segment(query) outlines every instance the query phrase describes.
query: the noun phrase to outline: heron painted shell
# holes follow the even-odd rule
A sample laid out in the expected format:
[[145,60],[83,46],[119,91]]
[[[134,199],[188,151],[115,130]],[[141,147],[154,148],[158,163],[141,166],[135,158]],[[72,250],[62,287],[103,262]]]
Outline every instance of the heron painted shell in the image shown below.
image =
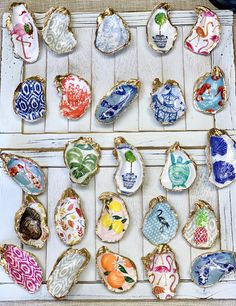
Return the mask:
[[142,230],[144,237],[151,243],[155,245],[168,243],[172,239],[174,238],[177,232],[179,224],[177,216],[175,211],[167,201],[166,197],[162,196],[157,197],[151,200],[149,205],[149,209],[144,218]]
[[115,84],[111,89],[100,101],[96,108],[95,112],[95,116],[98,121],[106,124],[113,123],[127,108],[134,100],[138,95],[141,84],[140,80],[135,79],[131,79],[127,81],[120,81]]
[[196,164],[192,158],[180,147],[178,142],[175,142],[166,152],[167,156],[164,168],[160,178],[162,186],[168,190],[177,191],[182,191],[189,188],[194,182],[196,178]]
[[70,178],[73,182],[82,185],[86,185],[90,182],[91,178],[95,175],[99,168],[100,151],[100,147],[97,143],[93,142],[92,138],[79,137],[81,138],[67,144],[64,151],[64,159],[65,163],[69,170]]
[[90,254],[86,248],[81,249],[79,250],[70,248],[63,252],[57,260],[48,278],[47,283],[47,288],[50,294],[57,299],[61,299],[65,297],[71,290],[73,286],[79,282],[79,277],[81,273],[87,266],[90,260]]
[[10,7],[10,13],[6,21],[6,25],[10,33],[13,46],[14,55],[28,63],[32,63],[38,60],[39,54],[39,43],[38,30],[35,23],[34,15],[29,12],[26,3],[17,3],[13,2]]
[[0,158],[6,173],[22,188],[22,190],[29,194],[34,195],[38,195],[44,192],[45,188],[45,177],[43,172],[39,165],[36,162],[29,158],[17,155],[9,154],[5,153],[1,153]]
[[59,108],[63,116],[69,119],[78,119],[84,115],[86,111],[90,106],[92,98],[91,87],[86,80],[79,76],[74,74],[68,74],[66,75],[60,75],[56,76],[55,81],[58,91],[62,93],[62,97]]
[[146,27],[148,44],[152,47],[151,48],[160,53],[166,53],[170,51],[174,45],[175,41],[177,37],[177,28],[174,26],[172,24],[169,17],[169,13],[170,7],[168,3],[161,3],[156,5],[152,11],[147,23]]
[[104,192],[99,196],[99,200],[102,201],[103,207],[99,218],[97,223],[96,230],[96,235],[104,242],[115,242],[120,241],[123,237],[128,228],[130,219],[127,208],[124,201],[116,194],[112,192]]
[[111,251],[104,246],[102,246],[98,251],[96,257],[96,263],[99,276],[102,282],[106,287],[110,291],[117,293],[122,293],[127,291],[131,289],[136,283],[138,278],[137,274],[137,270],[135,265],[133,261],[127,257]]
[[20,247],[9,244],[5,244],[0,246],[0,264],[13,281],[15,283],[19,285],[25,289],[30,293],[34,293],[34,292],[38,291],[41,286],[43,279],[43,273],[42,268],[38,262],[37,258],[31,253],[24,251]]
[[151,96],[152,101],[150,106],[154,113],[155,119],[159,122],[164,125],[174,124],[177,120],[183,116],[186,111],[186,105],[184,97],[179,85],[176,81],[172,80],[168,80],[164,83],[160,82],[160,81],[157,77],[153,82],[153,87],[152,91]]
[[178,266],[175,255],[171,248],[166,244],[160,244],[152,251],[154,252],[149,253],[144,257],[142,259],[147,276],[149,281],[152,286],[152,293],[159,299],[164,300],[173,298],[176,292],[176,289],[180,280],[180,274],[179,276]]
[[95,41],[94,43],[96,48],[100,51],[107,54],[111,54],[119,51],[128,45],[131,39],[131,33],[126,22],[117,14],[115,10],[111,8],[107,8],[104,12],[99,15],[97,19],[97,27]]
[[122,137],[117,137],[114,139],[115,147],[113,151],[113,155],[115,156],[119,163],[118,167],[115,173],[114,177],[117,188],[118,193],[123,195],[130,196],[134,194],[141,186],[143,182],[144,178],[144,164],[142,156],[139,151],[135,147],[131,145]]
[[21,208],[17,212],[15,216],[15,230],[21,242],[27,245],[37,248],[42,248],[47,240],[49,235],[49,230],[47,224],[47,214],[46,210],[42,204],[40,203],[38,199],[28,194],[23,202]]
[[207,73],[203,76],[198,79],[194,87],[194,107],[199,111],[209,114],[214,114],[219,111],[223,109],[228,98],[226,85],[224,76],[224,72],[217,66],[215,66],[210,73]]
[[64,7],[59,7],[55,8],[53,7],[46,13],[44,25],[42,32],[42,35],[45,42],[50,49],[54,52],[58,54],[65,54],[71,52],[76,46],[77,42],[73,33],[70,27],[70,12]]
[[204,249],[211,248],[215,242],[219,234],[218,223],[215,213],[210,204],[202,200],[198,200],[195,204],[195,209],[190,215],[189,219],[184,227],[182,232],[184,237],[190,245],[196,248]]
[[72,246],[79,243],[83,237],[85,233],[86,225],[86,220],[84,214],[82,210],[80,199],[78,194],[72,189],[68,187],[64,192],[55,209],[55,224],[57,233],[60,239],[68,246]]
[[208,159],[209,177],[209,181],[213,184],[219,188],[222,188],[232,183],[236,178],[236,144],[234,140],[230,137],[226,131],[214,128],[208,132],[208,144],[207,149]]
[[196,23],[193,27],[190,33],[185,41],[185,47],[189,49],[191,52],[202,55],[208,55],[216,46],[219,43],[221,31],[221,26],[217,14],[212,11],[208,8],[203,6],[199,6],[194,10],[198,16]]

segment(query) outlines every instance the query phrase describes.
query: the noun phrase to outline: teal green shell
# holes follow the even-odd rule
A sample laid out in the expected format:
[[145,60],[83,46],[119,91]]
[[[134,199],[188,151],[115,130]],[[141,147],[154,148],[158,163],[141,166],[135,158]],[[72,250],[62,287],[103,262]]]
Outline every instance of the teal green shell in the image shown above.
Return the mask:
[[170,153],[171,160],[171,164],[168,170],[168,172],[169,178],[172,184],[172,188],[179,187],[186,187],[185,184],[187,181],[189,177],[190,173],[190,169],[189,165],[191,162],[190,160],[183,162],[183,158],[180,156],[175,160],[174,154],[172,153]]

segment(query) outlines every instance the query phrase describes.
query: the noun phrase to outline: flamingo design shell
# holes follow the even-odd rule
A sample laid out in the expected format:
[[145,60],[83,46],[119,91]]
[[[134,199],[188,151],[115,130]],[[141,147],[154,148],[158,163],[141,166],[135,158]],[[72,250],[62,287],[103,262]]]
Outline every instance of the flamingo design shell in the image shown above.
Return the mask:
[[99,166],[98,164],[100,157],[100,148],[98,144],[94,142],[89,138],[80,137],[79,139],[68,143],[65,148],[64,153],[64,160],[66,165],[69,169],[70,178],[72,182],[77,183],[83,185],[87,185],[98,170]]
[[55,224],[57,233],[59,237],[66,245],[71,246],[79,243],[85,234],[86,222],[81,206],[80,199],[77,193],[73,189],[69,188],[64,191],[64,192],[55,209]]
[[10,7],[10,14],[7,19],[6,22],[7,27],[10,32],[11,37],[13,45],[13,50],[16,57],[20,58],[26,62],[31,63],[37,61],[39,54],[39,45],[38,30],[35,24],[34,17],[33,15],[29,13],[27,6],[23,3],[13,3]]
[[49,230],[47,224],[47,214],[46,210],[43,205],[39,202],[37,198],[29,195],[28,194],[23,202],[21,208],[17,212],[15,216],[15,230],[19,238],[24,244],[37,248],[42,248],[47,240],[49,235]]
[[111,251],[104,246],[102,246],[98,251],[96,257],[96,263],[99,276],[102,282],[107,288],[109,290],[116,293],[122,293],[127,291],[131,289],[136,283],[138,279],[136,266],[132,260],[127,257]]
[[116,52],[122,49],[128,45],[131,39],[131,33],[124,19],[119,16],[112,8],[107,8],[104,12],[99,15],[97,19],[97,26],[95,42],[95,47],[100,51],[107,54],[111,54]]
[[50,294],[57,299],[61,299],[65,297],[71,290],[73,286],[79,282],[79,277],[81,273],[87,266],[90,260],[90,254],[86,248],[78,250],[79,249],[68,249],[63,253],[60,256],[57,260],[48,278],[47,283],[47,288]]
[[185,41],[185,45],[191,52],[203,55],[208,55],[215,48],[218,43],[220,39],[221,30],[221,26],[217,15],[212,11],[208,8],[201,6],[197,6],[195,11],[198,16],[197,22],[193,27],[189,35]]
[[3,166],[6,172],[26,193],[34,195],[38,195],[44,192],[45,188],[45,178],[44,174],[42,170],[37,163],[32,160],[32,159],[21,156],[10,154],[4,153],[0,153],[0,159],[2,160]]
[[107,242],[116,242],[121,240],[127,230],[129,223],[129,216],[127,208],[124,201],[116,194],[112,192],[104,192],[99,196],[99,200],[103,202],[103,206],[96,228],[96,234],[102,241]]
[[115,181],[117,188],[117,190],[120,194],[128,196],[133,195],[141,186],[143,182],[144,176],[144,168],[143,159],[139,151],[133,146],[126,142],[126,140],[122,137],[118,137],[114,139],[115,147],[113,151],[113,155],[115,156],[119,163],[119,165],[114,176]]
[[178,265],[175,258],[175,255],[172,250],[169,246],[165,244],[163,245],[161,244],[152,251],[154,252],[149,253],[144,257],[142,259],[148,279],[152,287],[152,293],[159,299],[164,300],[173,298],[176,292],[176,289],[178,285],[180,278],[178,270]]
[[163,171],[161,175],[161,185],[168,190],[177,191],[181,191],[189,188],[193,183],[196,177],[196,165],[192,158],[180,147],[178,142],[177,142],[169,148],[166,152],[167,156],[165,165]]
[[146,28],[147,32],[147,40],[150,46],[156,51],[160,53],[165,53],[169,52],[172,48],[175,42],[177,35],[177,27],[173,26],[171,22],[168,14],[170,7],[168,3],[162,3],[155,6],[148,20]]
[[53,51],[58,54],[65,54],[71,52],[76,46],[77,42],[72,31],[70,27],[70,13],[67,9],[63,7],[59,7],[55,8],[52,7],[46,14],[44,26],[42,31],[42,35],[45,42],[49,48]]
[[214,244],[219,233],[217,221],[216,216],[213,209],[208,203],[202,200],[198,200],[195,204],[195,209],[190,215],[189,219],[184,227],[182,232],[184,237],[190,245],[196,248],[204,249],[207,248],[211,248],[213,244]]

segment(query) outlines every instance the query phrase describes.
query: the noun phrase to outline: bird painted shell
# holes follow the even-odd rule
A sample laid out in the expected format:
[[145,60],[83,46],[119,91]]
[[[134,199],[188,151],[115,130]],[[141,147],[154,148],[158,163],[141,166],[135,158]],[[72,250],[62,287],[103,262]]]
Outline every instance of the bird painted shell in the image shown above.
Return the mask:
[[208,132],[208,144],[207,149],[208,159],[209,177],[209,181],[213,184],[219,188],[222,188],[232,183],[236,178],[236,144],[234,140],[230,137],[226,131],[214,128]]
[[15,56],[23,60],[28,63],[32,63],[37,61],[39,54],[39,43],[38,30],[36,26],[33,14],[30,13],[25,3],[17,3],[13,2],[10,7],[10,13],[6,21],[6,25],[10,33],[13,45],[13,49]]
[[21,208],[17,212],[15,216],[15,230],[21,242],[27,245],[37,248],[42,248],[47,240],[49,235],[49,230],[47,224],[47,214],[46,210],[43,205],[39,202],[37,198],[29,195],[28,194],[23,202]]
[[160,53],[166,53],[170,51],[174,45],[175,41],[177,37],[177,27],[173,26],[170,20],[169,15],[170,5],[167,3],[161,3],[156,5],[151,13],[146,26],[148,44],[152,47],[151,48]]
[[176,289],[180,280],[180,277],[178,269],[178,265],[176,261],[175,255],[171,248],[166,244],[161,244],[156,247],[153,252],[149,253],[144,257],[142,259],[147,276],[149,281],[152,286],[152,293],[159,299],[164,300],[173,298],[176,292]]
[[104,192],[99,196],[99,200],[102,201],[103,205],[101,213],[97,223],[96,230],[96,235],[104,242],[117,242],[121,240],[126,232],[129,225],[129,220],[130,222],[128,211],[124,201],[116,194],[112,192]]
[[44,192],[45,188],[45,177],[43,172],[39,165],[36,162],[29,158],[17,155],[10,154],[4,153],[0,153],[0,159],[2,160],[3,166],[6,172],[22,189],[24,191],[29,194],[34,195],[38,195]]
[[110,291],[117,293],[122,293],[127,291],[131,289],[136,283],[138,278],[137,274],[137,270],[135,265],[133,261],[127,257],[111,251],[104,246],[102,246],[97,252],[96,259],[96,263],[99,276],[102,282],[106,287]]
[[85,79],[74,74],[68,74],[66,75],[60,75],[56,76],[55,81],[58,91],[62,93],[62,98],[60,104],[60,110],[63,116],[69,119],[78,119],[84,115],[86,111],[89,107],[91,103],[92,96],[91,91],[91,87]]
[[116,158],[118,160],[119,164],[114,176],[115,181],[117,188],[118,193],[128,196],[133,195],[141,186],[143,182],[144,178],[144,164],[142,156],[138,150],[133,146],[126,142],[126,140],[122,137],[116,137],[114,140],[115,145],[115,149],[113,150],[113,154]]
[[175,191],[182,191],[189,188],[194,182],[196,177],[196,164],[192,158],[180,147],[178,142],[175,142],[166,152],[166,156],[167,154],[165,165],[162,173],[160,178],[162,186],[168,190]]
[[113,123],[127,108],[134,100],[138,95],[141,84],[140,80],[135,79],[131,79],[127,81],[120,81],[115,84],[111,89],[100,101],[96,108],[95,112],[95,116],[98,121],[105,124]]
[[83,237],[85,233],[86,225],[86,220],[84,214],[82,210],[80,199],[78,194],[72,189],[68,187],[64,192],[55,209],[55,224],[57,233],[60,239],[68,246],[72,246],[79,243]]
[[42,35],[45,42],[49,48],[53,51],[58,54],[65,54],[71,52],[76,46],[77,42],[72,31],[70,27],[70,20],[71,18],[70,13],[65,7],[59,7],[55,8],[53,7],[46,13],[44,25],[42,32]]
[[191,268],[191,277],[194,283],[201,287],[209,287],[215,284],[220,281],[222,277],[236,270],[236,260],[234,252],[226,251],[219,251],[212,253],[205,253],[197,257],[193,262]]
[[149,205],[149,209],[144,218],[142,230],[144,237],[151,243],[155,245],[168,243],[170,240],[174,238],[177,232],[179,224],[177,216],[175,211],[167,201],[166,197],[162,196],[157,197],[151,200]]
[[92,177],[95,175],[99,168],[100,148],[98,144],[92,141],[92,138],[79,137],[81,138],[67,144],[64,151],[64,159],[65,163],[69,170],[70,178],[73,182],[82,185],[88,185]]
[[97,25],[95,41],[94,43],[96,48],[100,51],[107,54],[111,54],[119,51],[128,45],[131,39],[131,33],[126,22],[116,13],[114,9],[108,7],[104,12],[99,15],[97,19]]
[[13,106],[15,113],[22,119],[28,122],[34,122],[39,120],[43,118],[46,114],[46,84],[45,80],[38,76],[34,76],[26,79],[18,85],[14,93]]
[[219,234],[218,223],[215,213],[210,204],[202,200],[198,200],[195,204],[195,210],[191,213],[187,222],[182,231],[184,237],[188,243],[192,246],[196,248],[204,249],[211,248],[215,242]]
[[219,111],[223,109],[228,98],[226,85],[224,76],[224,72],[216,65],[211,72],[207,73],[203,76],[198,79],[194,87],[194,106],[198,111],[209,114],[214,114]]
[[189,49],[191,52],[202,55],[208,55],[215,48],[218,43],[220,39],[221,30],[221,26],[217,14],[212,11],[208,8],[201,6],[197,6],[195,11],[198,16],[197,22],[193,27],[190,33],[185,41],[185,47]]
[[57,260],[48,278],[47,283],[47,288],[50,294],[57,299],[61,299],[65,297],[71,290],[73,286],[79,282],[79,277],[81,273],[87,266],[90,260],[90,254],[86,248],[81,249],[79,250],[70,248],[61,254]]
[[19,285],[25,289],[30,293],[34,293],[34,292],[38,291],[41,286],[43,278],[43,273],[42,268],[38,262],[37,258],[31,253],[27,252],[18,247],[10,244],[0,245],[0,264],[13,281],[15,283]]
[[168,80],[164,83],[160,82],[160,81],[157,77],[153,82],[153,87],[152,91],[151,96],[152,101],[150,106],[154,113],[155,119],[159,122],[164,125],[174,124],[177,120],[183,116],[186,111],[186,105],[184,97],[179,85],[176,81],[172,80]]

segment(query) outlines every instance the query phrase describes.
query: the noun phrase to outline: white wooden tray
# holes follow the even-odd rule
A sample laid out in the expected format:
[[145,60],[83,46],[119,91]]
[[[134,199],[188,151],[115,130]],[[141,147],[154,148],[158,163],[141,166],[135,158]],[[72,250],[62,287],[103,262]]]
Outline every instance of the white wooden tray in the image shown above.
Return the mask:
[[[155,299],[144,273],[140,258],[154,248],[141,234],[142,219],[151,199],[161,194],[166,195],[170,203],[175,207],[180,219],[180,227],[177,237],[171,241],[170,245],[176,253],[180,268],[181,280],[175,298],[220,298],[229,299],[236,298],[236,277],[232,274],[215,286],[205,289],[201,289],[191,282],[189,273],[192,260],[198,255],[203,252],[190,247],[182,237],[181,231],[195,202],[199,198],[210,202],[220,217],[221,237],[212,250],[224,249],[236,251],[236,183],[219,191],[208,182],[208,174],[204,149],[206,142],[207,129],[216,127],[229,130],[229,134],[236,138],[236,113],[234,57],[232,35],[233,14],[229,11],[217,11],[223,28],[221,42],[210,56],[196,56],[183,47],[183,42],[195,21],[194,11],[174,11],[170,15],[174,24],[178,26],[179,33],[174,49],[167,55],[161,56],[154,53],[146,42],[145,25],[150,12],[130,13],[121,14],[131,27],[132,39],[131,45],[119,54],[112,56],[105,56],[95,49],[93,44],[97,14],[85,13],[72,13],[72,28],[78,40],[78,48],[68,56],[56,56],[41,43],[40,60],[34,64],[24,65],[21,60],[14,59],[9,35],[5,25],[6,13],[3,17],[2,40],[1,100],[0,107],[0,146],[2,150],[16,153],[32,157],[43,166],[48,178],[48,191],[39,197],[48,210],[50,237],[46,247],[41,250],[34,250],[24,246],[24,249],[33,251],[39,258],[44,268],[46,280],[56,259],[66,248],[56,235],[53,218],[55,206],[64,189],[71,186],[80,194],[89,225],[86,235],[77,248],[86,247],[93,256],[87,270],[81,274],[81,283],[72,290],[67,299]],[[120,295],[111,294],[99,281],[95,267],[95,251],[103,244],[95,235],[95,225],[102,205],[96,200],[103,191],[116,191],[112,178],[115,171],[116,163],[111,153],[113,146],[113,138],[119,135],[124,136],[127,141],[140,148],[146,164],[146,174],[144,186],[138,193],[126,200],[131,217],[131,224],[128,232],[120,243],[108,245],[110,249],[130,257],[136,262],[139,275],[139,282],[130,292]],[[100,171],[87,187],[82,188],[71,183],[62,156],[64,146],[68,140],[90,135],[103,148]],[[172,78],[179,82],[185,93],[188,109],[185,117],[172,126],[163,127],[156,123],[149,107],[151,84],[155,77],[165,80]],[[78,73],[92,83],[93,91],[93,103],[91,109],[78,121],[67,120],[60,116],[58,108],[60,99],[53,82],[55,76],[69,72]],[[198,165],[198,179],[190,190],[179,193],[166,192],[160,185],[159,178],[165,159],[165,149],[177,140],[195,159]],[[12,102],[13,93],[20,80],[33,75],[39,75],[47,80],[47,99],[48,111],[46,120],[33,124],[24,123],[13,113]],[[209,116],[195,111],[192,104],[192,93],[194,81],[200,76],[211,69],[215,65],[219,65],[225,72],[230,95],[226,108],[215,116]],[[94,117],[95,106],[99,100],[113,85],[116,80],[135,78],[141,79],[142,87],[140,97],[114,125],[104,127],[97,123]],[[23,195],[21,189],[0,169],[0,243],[9,243],[20,244],[14,231],[13,222],[15,213],[21,203]],[[0,300],[18,300],[51,299],[44,283],[39,292],[32,295],[13,283],[1,269],[0,274]],[[44,14],[35,14],[39,28],[43,23]]]

